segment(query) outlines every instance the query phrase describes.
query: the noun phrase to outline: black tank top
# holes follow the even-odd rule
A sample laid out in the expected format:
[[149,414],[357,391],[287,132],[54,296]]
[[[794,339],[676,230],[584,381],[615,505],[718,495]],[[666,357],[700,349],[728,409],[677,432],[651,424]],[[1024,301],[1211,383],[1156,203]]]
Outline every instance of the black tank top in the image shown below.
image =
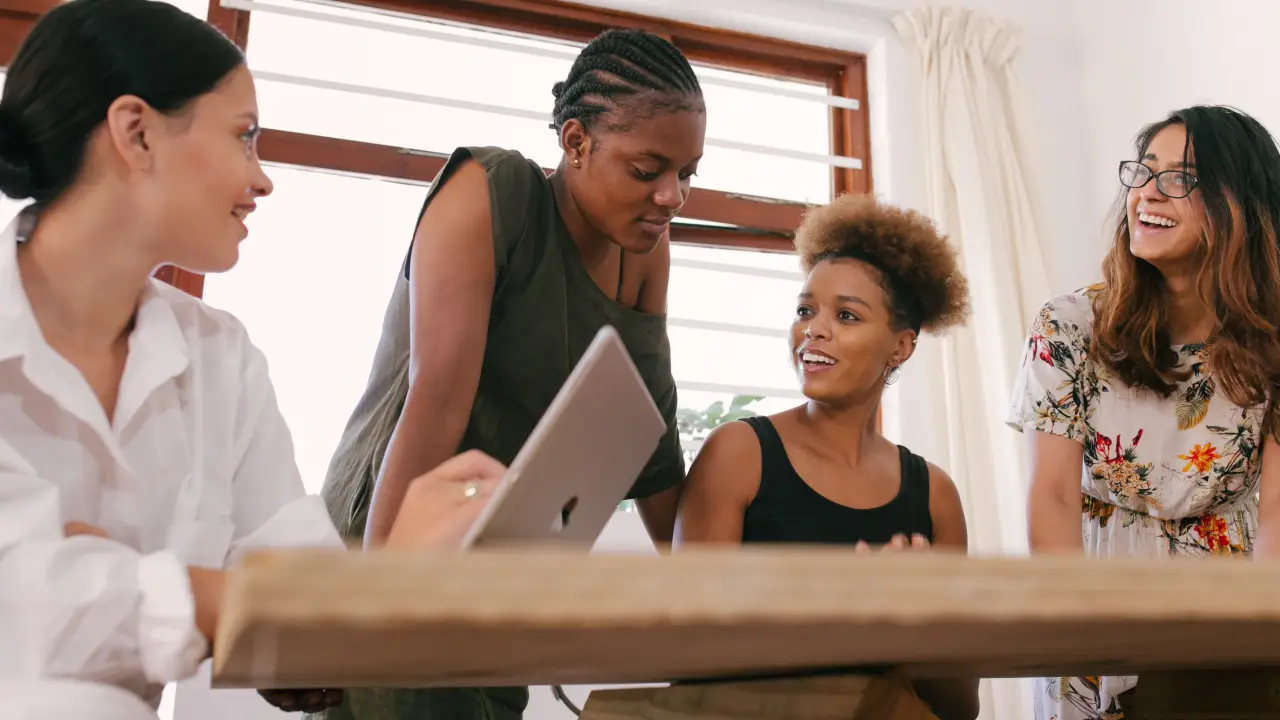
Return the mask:
[[758,416],[744,419],[757,434],[761,449],[761,471],[759,491],[746,510],[743,526],[743,542],[855,544],[862,540],[871,545],[885,544],[896,534],[921,534],[933,542],[933,528],[929,508],[929,476],[927,462],[900,445],[901,482],[898,494],[885,505],[868,509],[856,509],[831,501],[810,487],[798,474],[788,458],[780,435],[768,417]]

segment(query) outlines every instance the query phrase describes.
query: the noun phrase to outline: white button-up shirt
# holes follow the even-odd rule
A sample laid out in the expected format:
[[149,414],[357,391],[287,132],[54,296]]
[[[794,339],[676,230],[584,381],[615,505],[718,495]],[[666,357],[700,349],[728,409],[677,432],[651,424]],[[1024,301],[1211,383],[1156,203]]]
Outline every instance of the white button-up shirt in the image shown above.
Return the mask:
[[[192,675],[208,649],[194,624],[194,606],[185,567],[223,568],[251,548],[309,545],[342,546],[320,498],[307,495],[297,469],[291,437],[279,410],[264,357],[235,318],[159,281],[152,281],[138,310],[112,421],[80,372],[46,343],[31,310],[16,266],[16,247],[26,219],[20,215],[0,236],[0,685],[35,687],[36,681],[69,680],[116,686],[156,707],[163,685]],[[112,538],[63,537],[63,525],[74,520],[102,527]]]

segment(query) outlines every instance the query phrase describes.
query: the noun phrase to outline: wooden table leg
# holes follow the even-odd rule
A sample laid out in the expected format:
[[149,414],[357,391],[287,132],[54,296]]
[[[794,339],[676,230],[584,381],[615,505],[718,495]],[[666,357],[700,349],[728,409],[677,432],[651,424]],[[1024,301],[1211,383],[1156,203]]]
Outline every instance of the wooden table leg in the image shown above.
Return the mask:
[[581,720],[936,720],[938,719],[913,692],[905,680],[895,676],[838,676],[817,678],[760,680],[597,691],[591,693],[583,709]]

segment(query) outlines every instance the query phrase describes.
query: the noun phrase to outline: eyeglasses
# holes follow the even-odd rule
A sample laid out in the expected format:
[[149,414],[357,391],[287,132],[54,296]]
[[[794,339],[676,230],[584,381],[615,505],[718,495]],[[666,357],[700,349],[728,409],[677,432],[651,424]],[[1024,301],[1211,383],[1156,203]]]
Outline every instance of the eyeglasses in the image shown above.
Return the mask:
[[1124,161],[1119,164],[1119,177],[1122,184],[1126,187],[1133,189],[1145,187],[1154,177],[1158,191],[1170,198],[1185,198],[1194,190],[1197,184],[1197,177],[1187,172],[1179,170],[1165,170],[1157,173],[1140,161]]

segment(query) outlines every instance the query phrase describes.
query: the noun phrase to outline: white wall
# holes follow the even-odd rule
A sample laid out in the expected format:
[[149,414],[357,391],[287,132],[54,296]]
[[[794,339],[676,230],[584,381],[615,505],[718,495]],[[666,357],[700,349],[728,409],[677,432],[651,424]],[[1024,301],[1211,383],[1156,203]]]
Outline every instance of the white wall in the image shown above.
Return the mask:
[[1086,103],[1075,117],[1083,119],[1089,141],[1087,163],[1089,176],[1097,181],[1090,199],[1091,207],[1105,207],[1117,198],[1116,166],[1120,160],[1132,158],[1132,140],[1142,126],[1165,117],[1170,110],[1197,104],[1229,104],[1251,114],[1275,134],[1280,131],[1280,98],[1270,77],[1280,62],[1280,46],[1275,45],[1275,30],[1280,27],[1280,4],[1272,0],[1235,0],[1211,4],[1194,0],[1074,0],[1074,22],[1084,47],[1082,77]]

